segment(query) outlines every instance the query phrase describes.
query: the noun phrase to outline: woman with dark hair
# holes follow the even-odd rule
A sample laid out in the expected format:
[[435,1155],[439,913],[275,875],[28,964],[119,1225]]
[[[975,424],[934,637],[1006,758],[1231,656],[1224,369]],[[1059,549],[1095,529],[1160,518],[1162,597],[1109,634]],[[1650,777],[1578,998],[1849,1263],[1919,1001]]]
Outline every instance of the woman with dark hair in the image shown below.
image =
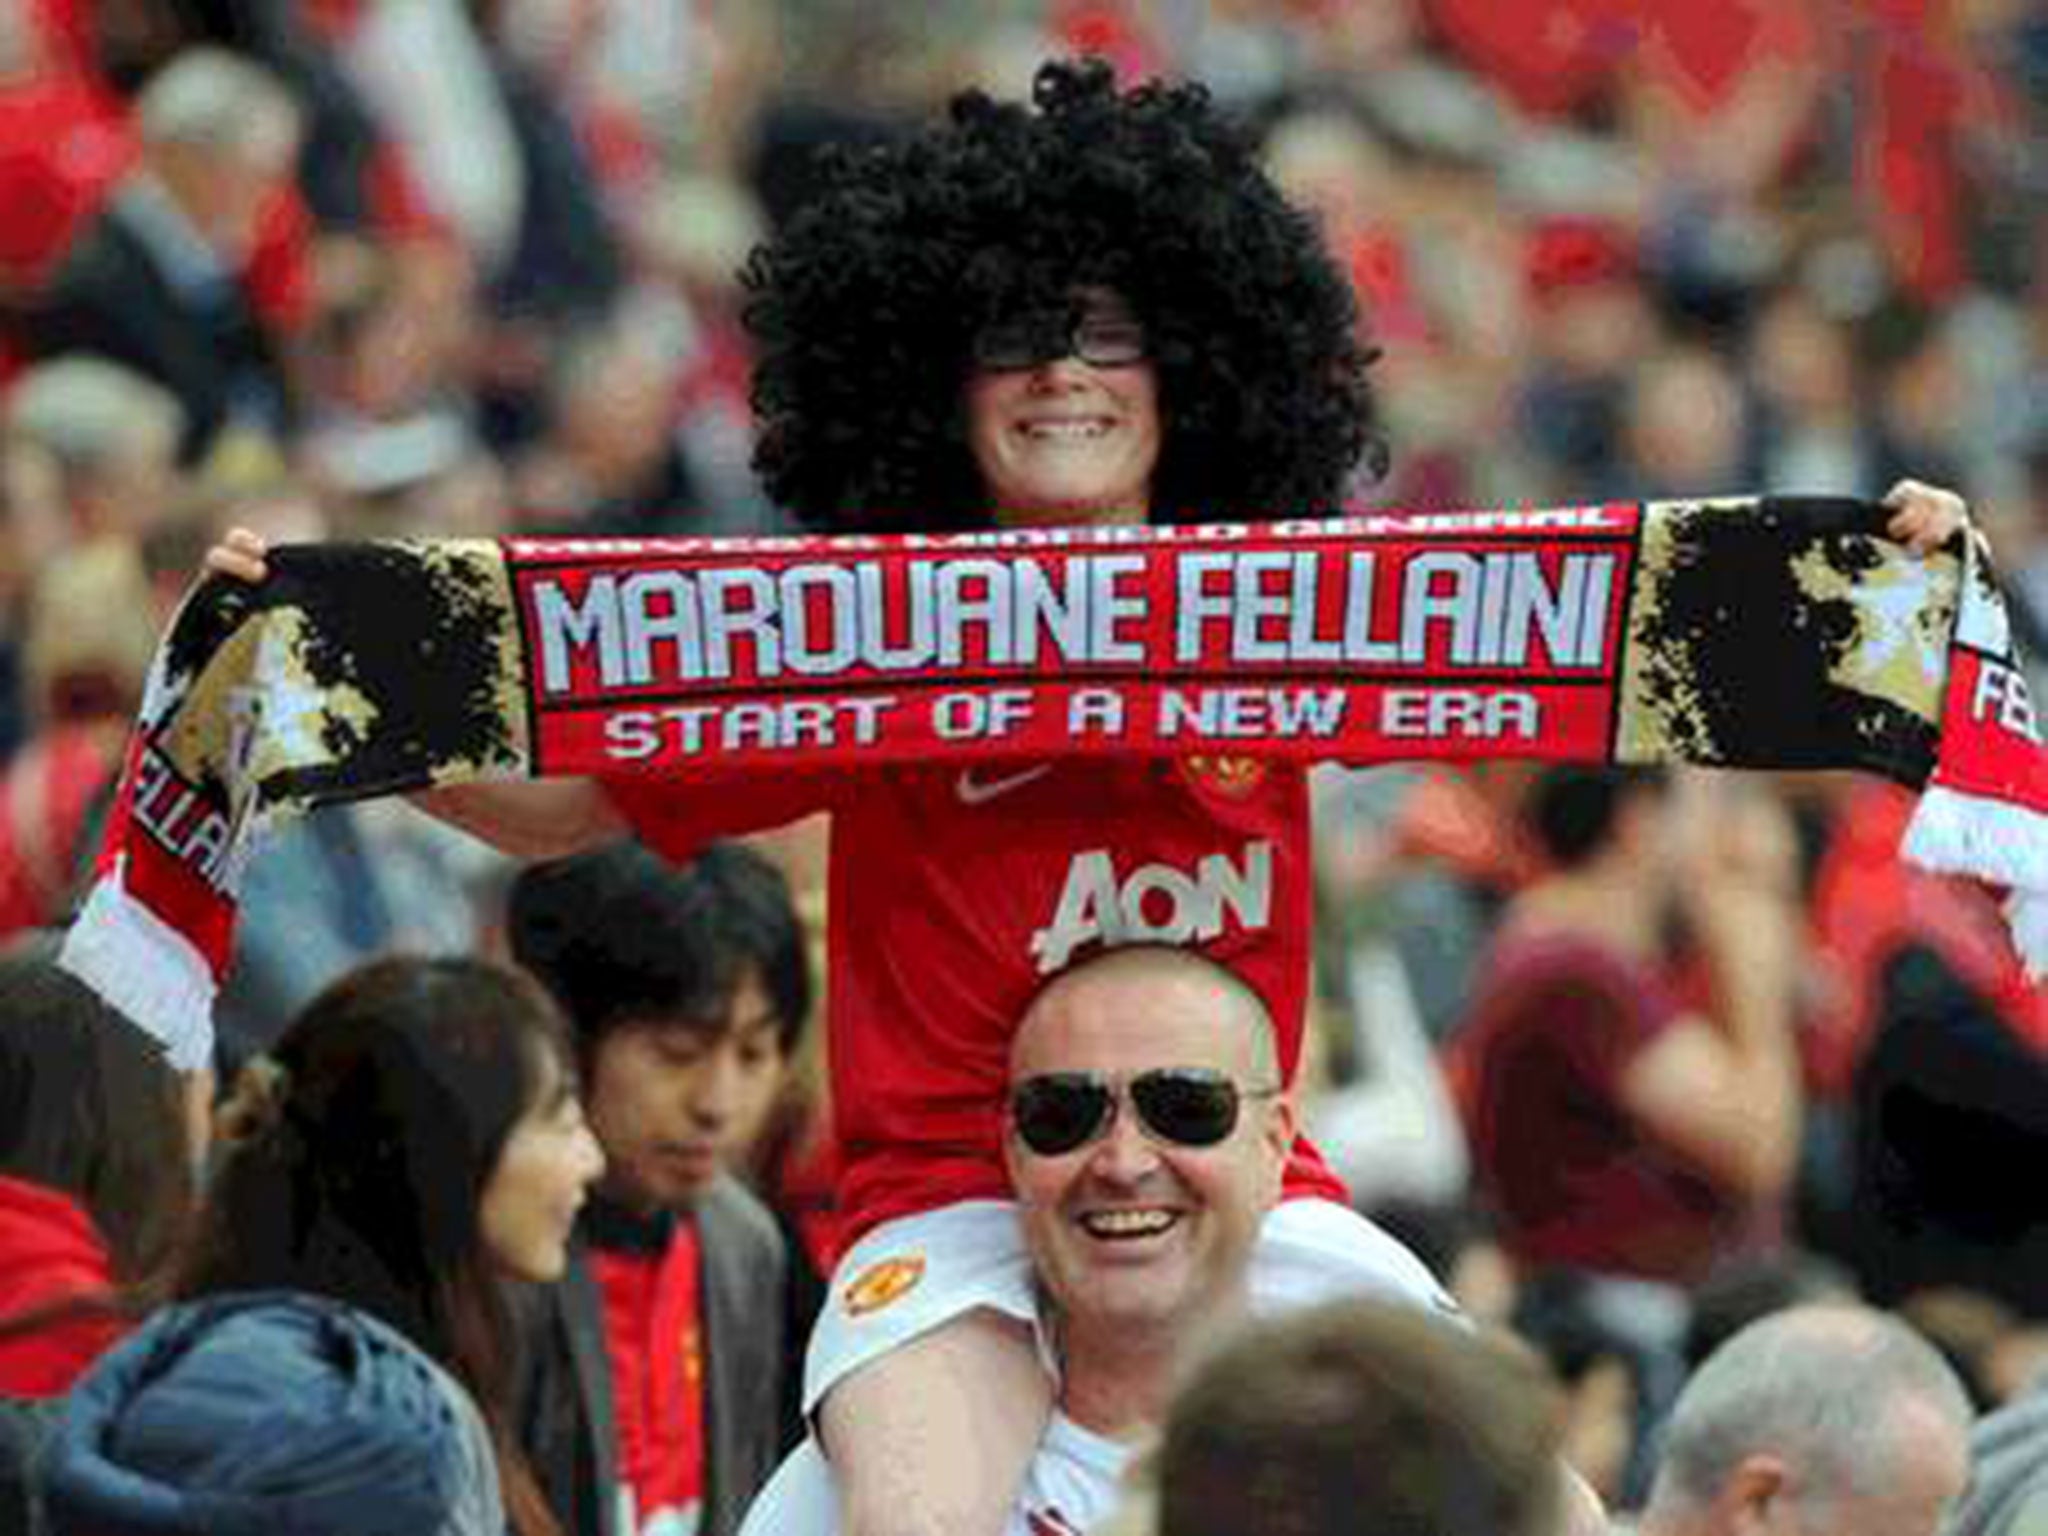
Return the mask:
[[[1351,293],[1308,216],[1288,205],[1259,167],[1250,138],[1192,84],[1117,89],[1106,65],[1045,65],[1027,107],[963,94],[947,122],[899,144],[842,155],[823,194],[749,263],[760,471],[772,496],[827,530],[919,530],[1309,515],[1339,506],[1354,470],[1380,462]],[[1300,1060],[1310,918],[1308,798],[1300,765],[1249,759],[1070,759],[957,770],[928,763],[835,773],[795,770],[685,790],[649,779],[464,786],[420,797],[427,809],[521,856],[559,856],[630,830],[675,859],[711,840],[831,811],[833,920],[828,940],[832,1089],[847,1251],[809,1352],[805,1394],[842,1480],[853,1536],[994,1536],[1050,1411],[1051,1387],[1030,1341],[1037,1308],[1001,1155],[1006,1054],[1015,1023],[1043,979],[1092,947],[1141,940],[1199,943],[1261,993],[1274,1019],[1289,1080]],[[1344,1206],[1342,1187],[1303,1145],[1288,1174],[1287,1199],[1263,1227],[1254,1288],[1267,1297],[1367,1288],[1436,1295],[1425,1271]],[[235,534],[209,558],[215,570],[260,580],[262,543]]]
[[218,1170],[176,1306],[154,1320],[80,1383],[52,1455],[48,1496],[55,1530],[128,1533],[227,1529],[227,1505],[240,1509],[236,1530],[321,1502],[307,1529],[349,1532],[487,1527],[499,1498],[517,1536],[550,1536],[557,1530],[506,1430],[504,1404],[513,1345],[502,1280],[551,1281],[562,1273],[571,1222],[603,1160],[582,1119],[565,1027],[552,1001],[525,975],[473,959],[388,959],[353,971],[312,1002],[278,1043],[270,1088]]
[[192,1148],[183,1088],[154,1042],[113,1011],[87,986],[37,954],[20,954],[0,962],[0,1397],[58,1397],[151,1300],[161,1298],[192,1196]]

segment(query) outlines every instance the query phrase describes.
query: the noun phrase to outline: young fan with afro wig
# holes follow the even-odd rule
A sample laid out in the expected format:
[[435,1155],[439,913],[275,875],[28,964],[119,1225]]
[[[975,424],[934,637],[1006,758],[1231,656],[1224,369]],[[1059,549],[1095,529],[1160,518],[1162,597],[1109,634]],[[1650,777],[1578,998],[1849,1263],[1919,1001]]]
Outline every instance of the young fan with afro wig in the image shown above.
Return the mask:
[[[828,166],[828,190],[749,261],[747,321],[755,341],[756,468],[771,496],[821,532],[934,531],[1031,522],[1200,521],[1305,513],[1336,507],[1359,466],[1383,468],[1352,292],[1309,217],[1286,202],[1260,167],[1250,135],[1216,111],[1202,85],[1149,83],[1123,93],[1101,62],[1045,64],[1027,107],[971,91],[954,99],[948,120],[896,145],[840,151]],[[813,1352],[808,1386],[853,1536],[962,1532],[996,1536],[1051,1410],[1051,1391],[1029,1342],[1000,1303],[962,1309],[879,1354]],[[897,1248],[933,1255],[932,1233],[912,1221],[885,1225],[842,1263],[834,1294],[858,1294],[866,1274],[888,1274]],[[1114,445],[1137,421],[1139,437],[1122,465],[1090,464],[1089,428]],[[1064,421],[1078,438],[1024,444],[1017,431]],[[1090,325],[1122,342],[1090,351]]]
[[1029,108],[970,91],[955,99],[949,121],[901,144],[840,153],[831,195],[812,204],[748,264],[748,323],[758,347],[753,398],[761,433],[754,463],[770,495],[822,531],[933,530],[987,525],[988,491],[961,427],[961,383],[973,368],[975,335],[994,322],[1058,309],[1079,289],[1113,291],[1142,325],[1163,408],[1163,437],[1152,482],[1151,520],[1181,522],[1301,514],[1336,506],[1359,462],[1383,469],[1351,291],[1309,216],[1287,203],[1258,165],[1249,135],[1213,109],[1202,85],[1151,83],[1119,95],[1107,65],[1090,62],[1042,66]]

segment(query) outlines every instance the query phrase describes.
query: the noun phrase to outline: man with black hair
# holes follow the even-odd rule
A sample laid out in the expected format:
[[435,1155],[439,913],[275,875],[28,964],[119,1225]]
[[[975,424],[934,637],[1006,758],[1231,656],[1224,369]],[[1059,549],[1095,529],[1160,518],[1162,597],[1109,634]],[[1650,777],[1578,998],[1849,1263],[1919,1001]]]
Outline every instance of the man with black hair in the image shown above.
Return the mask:
[[579,1536],[732,1532],[783,1445],[785,1247],[769,1213],[729,1172],[761,1127],[810,1008],[810,984],[801,926],[779,871],[743,846],[717,843],[680,869],[630,842],[525,869],[512,888],[507,922],[512,951],[557,996],[575,1029],[587,1116],[607,1156],[606,1174],[580,1217],[568,1277],[543,1300],[524,1383],[522,1434],[557,1512]]
[[[1753,785],[1697,777],[1670,781],[1648,770],[1552,768],[1535,779],[1524,810],[1549,868],[1511,903],[1484,963],[1450,1060],[1472,1141],[1477,1186],[1497,1217],[1504,1248],[1525,1267],[1560,1266],[1654,1281],[1693,1282],[1785,1193],[1798,1143],[1800,1085],[1790,1019],[1797,924],[1789,830],[1781,808]],[[1672,986],[1663,946],[1674,918],[1685,926],[1709,987],[1705,1006],[1689,1006]]]

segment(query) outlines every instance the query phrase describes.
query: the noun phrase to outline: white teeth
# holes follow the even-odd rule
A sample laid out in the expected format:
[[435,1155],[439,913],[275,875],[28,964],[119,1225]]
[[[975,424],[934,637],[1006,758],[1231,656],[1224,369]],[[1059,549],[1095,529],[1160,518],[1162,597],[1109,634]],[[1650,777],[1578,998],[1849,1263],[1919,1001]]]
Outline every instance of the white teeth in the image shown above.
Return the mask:
[[1033,438],[1072,439],[1097,438],[1107,434],[1109,425],[1098,421],[1050,421],[1023,424],[1019,429],[1023,435]]
[[1129,1237],[1151,1235],[1166,1230],[1176,1219],[1172,1213],[1159,1210],[1117,1210],[1092,1212],[1082,1218],[1082,1225],[1092,1235],[1111,1237]]

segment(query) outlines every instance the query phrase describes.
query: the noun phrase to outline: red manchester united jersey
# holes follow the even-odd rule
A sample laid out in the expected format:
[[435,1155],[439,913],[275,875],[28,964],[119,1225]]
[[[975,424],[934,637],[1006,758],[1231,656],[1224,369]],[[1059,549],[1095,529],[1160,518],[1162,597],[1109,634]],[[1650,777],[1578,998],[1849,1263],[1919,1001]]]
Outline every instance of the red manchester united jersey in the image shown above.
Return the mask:
[[[1267,1000],[1289,1080],[1300,1062],[1311,920],[1307,788],[1300,766],[1243,757],[1135,761],[1076,759],[789,774],[688,787],[658,780],[613,781],[613,797],[644,841],[678,859],[715,837],[762,829],[820,810],[831,811],[828,1027],[835,1125],[843,1159],[842,1212],[848,1241],[882,1220],[967,1199],[1011,1196],[1000,1155],[1001,1105],[1014,1022],[1049,975],[1103,947],[1138,942],[1193,944],[1234,969]],[[1303,1142],[1290,1166],[1288,1192],[1343,1195],[1342,1187]]]

